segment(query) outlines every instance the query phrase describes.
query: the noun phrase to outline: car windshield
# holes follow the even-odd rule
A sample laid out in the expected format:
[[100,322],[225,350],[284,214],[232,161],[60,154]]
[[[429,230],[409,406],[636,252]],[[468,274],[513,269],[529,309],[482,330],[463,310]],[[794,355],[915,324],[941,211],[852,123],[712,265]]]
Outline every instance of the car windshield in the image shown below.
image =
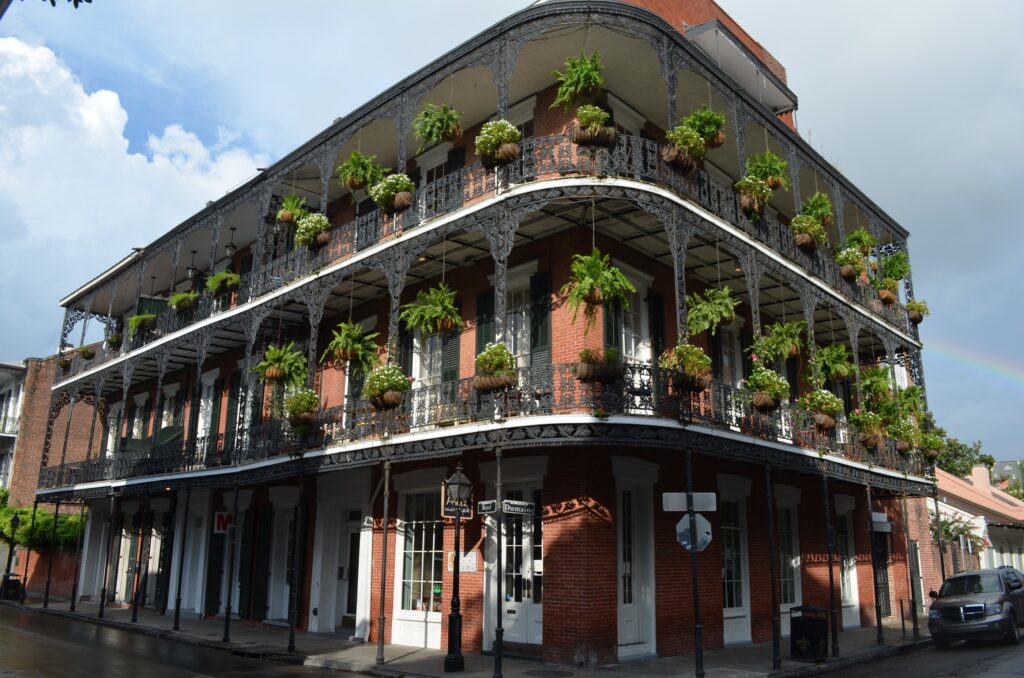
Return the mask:
[[1001,587],[998,574],[994,573],[982,573],[960,576],[948,579],[943,585],[940,592],[940,597],[986,593],[996,593],[1001,591]]

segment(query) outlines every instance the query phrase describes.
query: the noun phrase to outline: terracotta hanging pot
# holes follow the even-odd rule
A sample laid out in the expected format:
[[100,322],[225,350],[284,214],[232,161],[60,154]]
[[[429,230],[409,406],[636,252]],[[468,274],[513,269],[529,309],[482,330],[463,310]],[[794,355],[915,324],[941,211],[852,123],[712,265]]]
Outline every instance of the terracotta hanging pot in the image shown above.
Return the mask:
[[891,290],[885,289],[881,289],[878,293],[879,298],[886,306],[894,304],[897,300],[897,294]]
[[753,392],[751,401],[754,408],[761,413],[768,413],[772,412],[778,408],[779,402],[766,393],[762,392]]
[[615,145],[617,138],[617,130],[613,127],[601,127],[596,129],[584,128],[577,125],[573,129],[572,136],[573,140],[577,145],[609,148]]
[[909,321],[913,324],[916,325],[920,324],[924,319],[924,315],[919,311],[907,311]]
[[776,190],[782,186],[783,182],[781,177],[773,176],[769,176],[765,178],[765,182],[772,190]]
[[798,248],[808,254],[813,253],[817,247],[817,242],[811,234],[805,233],[799,233],[794,235],[794,242]]
[[365,183],[360,179],[356,177],[350,177],[344,181],[344,185],[351,191],[355,191],[363,189],[365,187]]
[[397,408],[402,403],[402,392],[393,390],[388,390],[371,399],[371,405],[378,410],[388,410]]
[[662,147],[660,153],[663,161],[680,174],[686,175],[692,172],[696,167],[696,162],[675,145],[667,145]]
[[700,393],[708,388],[711,380],[709,374],[698,375],[694,375],[681,371],[672,373],[672,384],[674,389],[680,392],[691,394]]
[[391,213],[400,213],[410,208],[413,203],[413,196],[412,192],[406,191],[401,191],[396,193],[393,199]]
[[895,445],[897,450],[902,453],[908,452],[911,448],[911,442],[904,440],[898,440]]
[[858,271],[854,265],[846,264],[840,266],[839,271],[841,277],[848,282],[853,282],[857,279]]
[[829,432],[835,429],[837,424],[836,419],[829,415],[822,413],[814,413],[814,424],[816,429],[820,432]]
[[278,218],[280,222],[286,223],[290,223],[294,221],[294,213],[289,210],[283,210],[279,212]]
[[718,131],[705,139],[705,148],[712,149],[719,147],[725,143],[725,135],[723,131]]
[[268,366],[264,371],[264,379],[270,381],[278,381],[284,378],[285,374],[284,370],[280,367],[276,366]]
[[858,434],[858,442],[865,447],[871,449],[877,448],[881,442],[882,436],[878,434],[863,432]]

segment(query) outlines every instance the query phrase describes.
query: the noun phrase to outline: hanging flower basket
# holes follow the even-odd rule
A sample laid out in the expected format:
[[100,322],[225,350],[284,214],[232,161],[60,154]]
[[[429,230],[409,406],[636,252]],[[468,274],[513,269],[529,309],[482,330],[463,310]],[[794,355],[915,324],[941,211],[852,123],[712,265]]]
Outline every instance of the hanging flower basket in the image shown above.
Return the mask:
[[409,191],[401,191],[395,194],[393,202],[392,213],[400,213],[410,208],[413,203],[413,193]]
[[719,130],[705,139],[705,147],[708,149],[713,149],[722,146],[725,141],[725,133]]
[[479,374],[474,377],[474,384],[477,390],[481,392],[489,392],[513,388],[518,385],[518,375],[514,372],[508,372],[499,374]]
[[886,289],[882,289],[878,291],[878,296],[882,303],[888,306],[894,304],[897,300],[897,294],[890,290]]
[[710,385],[711,379],[709,374],[694,375],[683,371],[673,372],[671,378],[671,382],[674,390],[690,394],[700,393],[707,389]]
[[857,278],[859,273],[857,267],[849,264],[839,266],[839,272],[841,277],[848,282],[854,282]]
[[897,440],[895,446],[897,450],[902,453],[906,453],[910,450],[912,446],[910,442],[905,440]]
[[865,447],[871,449],[877,448],[880,445],[882,438],[881,434],[862,432],[858,434],[858,442]]
[[275,366],[268,366],[264,372],[264,378],[268,381],[281,381],[285,376],[285,371],[281,367]]
[[772,190],[776,190],[784,185],[784,181],[782,177],[772,175],[765,177],[764,181]]
[[662,160],[674,170],[683,175],[690,174],[697,166],[696,161],[676,146],[672,145],[666,145],[662,147],[660,152]]
[[331,233],[328,231],[318,233],[315,237],[314,242],[316,248],[321,248],[329,244],[331,239]]
[[923,321],[924,315],[922,312],[918,311],[908,310],[908,319],[912,324],[917,325]]
[[939,450],[929,449],[923,450],[923,455],[928,459],[934,460],[934,459],[938,458],[939,454]]
[[800,250],[808,254],[812,254],[817,248],[817,243],[813,235],[806,233],[799,233],[794,236],[794,243]]
[[316,425],[316,413],[312,412],[305,412],[289,416],[289,423],[294,427],[302,426],[311,427]]
[[836,428],[837,423],[835,418],[827,414],[821,413],[814,413],[814,427],[820,432],[825,433],[830,432]]
[[762,392],[753,392],[751,399],[752,406],[759,412],[766,414],[775,411],[779,406],[779,402],[766,393]]
[[88,346],[79,348],[79,354],[82,359],[86,361],[91,361],[95,356],[95,352],[93,348]]
[[617,132],[616,128],[608,126],[596,128],[573,127],[572,138],[574,143],[581,146],[610,148],[614,146],[617,140]]
[[371,405],[378,410],[389,410],[397,408],[401,404],[403,396],[401,391],[393,390],[388,390],[370,399]]

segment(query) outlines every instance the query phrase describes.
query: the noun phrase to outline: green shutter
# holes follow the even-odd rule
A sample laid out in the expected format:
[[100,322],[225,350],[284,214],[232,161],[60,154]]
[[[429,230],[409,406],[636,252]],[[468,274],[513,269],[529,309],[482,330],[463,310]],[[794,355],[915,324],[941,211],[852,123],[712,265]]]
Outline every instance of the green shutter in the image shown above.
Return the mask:
[[536,273],[530,277],[530,365],[540,365],[551,364],[551,330],[550,273],[546,271]]
[[208,435],[213,436],[217,435],[220,431],[219,426],[221,403],[221,395],[223,388],[223,379],[219,378],[214,381],[211,408],[211,416],[209,424]]
[[623,347],[622,342],[622,338],[624,318],[624,311],[621,301],[617,300],[612,304],[603,304],[604,330],[604,346],[613,346],[621,351]]
[[229,389],[229,394],[227,410],[227,422],[225,432],[233,436],[237,432],[238,412],[238,408],[241,385],[241,370],[235,370],[230,374]]
[[750,354],[746,349],[753,345],[753,332],[749,324],[745,324],[740,332],[742,360],[742,370],[744,378],[749,378],[752,370],[752,362],[750,358]]
[[665,349],[665,334],[664,303],[662,297],[650,289],[647,298],[649,331],[652,353],[652,363],[656,363],[658,357],[662,354]]
[[722,355],[723,349],[722,332],[717,330],[713,335],[709,335],[709,352],[712,363],[712,373],[714,378],[719,381],[723,379],[723,373],[722,375],[723,365]]
[[443,335],[441,339],[442,343],[442,355],[441,378],[441,382],[451,382],[456,381],[459,377],[459,353],[461,330],[454,330]]
[[476,350],[477,354],[483,351],[487,344],[494,341],[495,336],[494,319],[494,309],[495,303],[494,294],[494,289],[492,288],[483,291],[478,294],[476,300],[476,309],[477,313],[476,326]]
[[413,342],[413,335],[402,324],[399,329],[398,338],[398,365],[407,376],[411,376],[412,372]]

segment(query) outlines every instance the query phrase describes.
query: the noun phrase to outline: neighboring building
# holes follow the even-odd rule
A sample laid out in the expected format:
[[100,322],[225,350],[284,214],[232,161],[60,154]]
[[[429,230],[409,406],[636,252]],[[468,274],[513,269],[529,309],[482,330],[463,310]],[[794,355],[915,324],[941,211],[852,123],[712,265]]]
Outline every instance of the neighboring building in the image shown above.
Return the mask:
[[1007,481],[1011,484],[1015,482],[1018,485],[1024,484],[1024,467],[1022,467],[1022,461],[1000,461],[996,463],[992,470],[992,477],[1003,481]]
[[25,367],[23,363],[0,363],[0,488],[9,489],[11,482],[11,471],[13,467],[15,447],[18,434],[25,377]]
[[[874,622],[876,586],[883,616],[909,596],[903,499],[933,495],[932,468],[920,455],[862,446],[844,420],[833,433],[818,433],[809,414],[788,403],[770,415],[756,413],[741,386],[751,366],[745,350],[765,323],[805,319],[810,347],[842,342],[861,364],[883,364],[923,386],[918,335],[900,304],[882,305],[872,287],[844,281],[825,246],[810,255],[796,247],[786,226],[807,195],[826,190],[837,209],[827,237],[834,248],[858,225],[873,231],[883,252],[906,251],[908,233],[795,133],[790,114],[797,104],[780,65],[710,1],[682,2],[664,18],[652,2],[550,2],[517,13],[396,84],[248,182],[67,295],[61,341],[99,321],[112,341],[89,363],[78,357],[53,386],[54,435],[42,447],[41,499],[89,502],[81,595],[169,610],[180,594],[182,613],[281,623],[296,604],[300,627],[411,646],[444,647],[452,580],[453,524],[441,517],[441,483],[461,460],[479,499],[494,498],[500,453],[503,498],[535,503],[536,516],[504,518],[503,628],[512,649],[558,662],[607,663],[634,656],[681,654],[694,646],[689,558],[675,540],[680,513],[662,511],[662,493],[686,491],[691,451],[695,491],[717,493],[710,546],[698,557],[705,643],[713,647],[772,638],[771,588],[777,586],[784,636],[791,606],[829,603],[828,535],[836,535],[835,597],[844,629]],[[680,395],[655,360],[685,332],[685,293],[722,285],[743,301],[736,321],[710,338],[694,337],[713,358],[713,384],[700,396]],[[360,397],[362,380],[319,358],[337,322],[349,318],[378,333],[413,384],[396,410],[379,411]],[[605,98],[620,136],[613,149],[590,152],[572,142],[573,115],[551,107],[556,87],[551,71],[582,50],[600,52],[605,68]],[[252,372],[267,347],[293,340],[308,354],[324,408],[306,436],[269,414],[271,395]],[[477,653],[493,646],[497,520],[475,515],[465,523],[462,587],[465,649]],[[609,254],[637,289],[628,308],[603,308],[588,335],[559,295],[574,253],[588,254],[593,243]],[[334,169],[357,148],[409,173],[417,183],[412,209],[390,216],[338,184]],[[680,176],[660,160],[659,141],[681,116],[708,102],[727,115],[726,140],[691,177]],[[759,224],[744,217],[732,188],[747,157],[768,147],[788,159],[792,190],[778,189]],[[430,337],[399,329],[400,306],[442,279],[457,292],[464,329]],[[291,230],[273,219],[283,195],[298,193],[331,219],[330,243],[317,250],[293,249]],[[524,134],[519,160],[497,171],[483,169],[471,141],[482,124],[495,116],[512,121]],[[463,139],[416,153],[410,122],[427,102],[448,103],[463,113]],[[494,339],[506,341],[517,360],[516,386],[487,393],[475,384],[475,355]],[[574,368],[580,349],[616,345],[625,356],[624,377],[607,385],[577,381]],[[98,443],[62,447],[55,436],[73,401],[99,403]],[[185,312],[166,307],[171,292],[202,290],[205,277],[226,270],[242,275],[236,292],[202,297]],[[800,391],[809,351],[787,363],[793,396]],[[156,313],[155,328],[126,337],[129,316]],[[831,385],[852,411],[856,390],[846,382]]]

